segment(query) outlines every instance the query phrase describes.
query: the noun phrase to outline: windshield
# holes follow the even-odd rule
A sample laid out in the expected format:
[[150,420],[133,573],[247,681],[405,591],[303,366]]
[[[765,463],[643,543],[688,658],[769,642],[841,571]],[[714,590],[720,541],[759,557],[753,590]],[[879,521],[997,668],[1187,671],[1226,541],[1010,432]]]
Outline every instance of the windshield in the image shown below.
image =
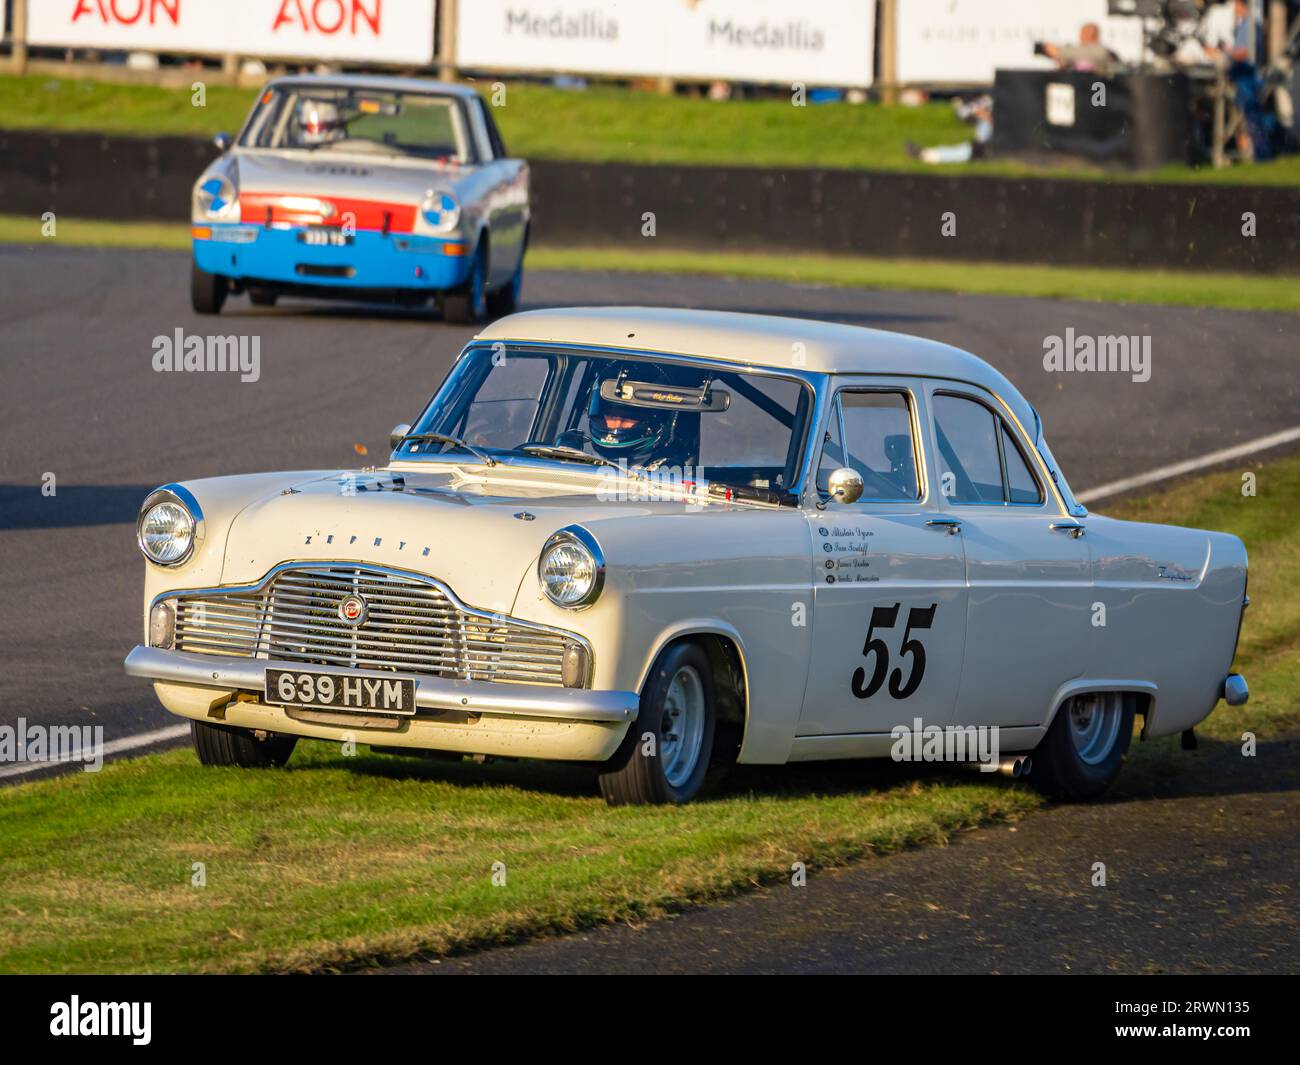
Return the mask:
[[451,160],[469,162],[462,112],[453,97],[426,94],[303,85],[288,85],[267,90],[262,94],[240,142],[242,146],[279,149],[287,148]]
[[529,350],[499,345],[472,347],[457,363],[407,440],[396,449],[399,459],[465,450],[452,443],[417,438],[423,432],[455,437],[497,458],[527,457],[594,466],[614,465],[633,473],[687,470],[686,478],[742,490],[738,494],[781,502],[797,480],[812,399],[812,388],[797,379],[741,372],[655,358],[628,358],[578,352]]

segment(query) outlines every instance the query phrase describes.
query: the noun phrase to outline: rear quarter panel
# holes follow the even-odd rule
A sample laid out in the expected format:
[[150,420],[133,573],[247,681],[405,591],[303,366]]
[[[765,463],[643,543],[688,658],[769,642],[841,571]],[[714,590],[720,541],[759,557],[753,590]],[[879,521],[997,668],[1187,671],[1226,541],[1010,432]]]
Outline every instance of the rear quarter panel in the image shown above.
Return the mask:
[[1154,705],[1147,714],[1145,735],[1155,737],[1181,732],[1202,720],[1216,705],[1223,679],[1231,668],[1245,591],[1247,558],[1243,542],[1230,534],[1117,520],[1095,515],[1087,519],[1097,602],[1105,604],[1105,624],[1094,627],[1090,668],[1092,676],[1147,680],[1158,687]]

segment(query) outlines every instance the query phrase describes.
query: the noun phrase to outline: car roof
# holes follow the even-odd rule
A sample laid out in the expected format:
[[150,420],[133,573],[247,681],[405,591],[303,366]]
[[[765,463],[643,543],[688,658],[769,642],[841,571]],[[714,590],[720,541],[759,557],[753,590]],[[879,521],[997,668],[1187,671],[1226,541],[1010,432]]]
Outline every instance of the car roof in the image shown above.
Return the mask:
[[277,77],[268,82],[268,87],[290,84],[327,87],[348,87],[364,89],[436,94],[468,98],[476,95],[475,90],[470,86],[421,78],[362,74],[298,74]]
[[910,335],[850,325],[787,317],[721,311],[636,307],[582,307],[531,311],[504,317],[480,331],[479,339],[539,343],[568,343],[719,359],[779,370],[803,370],[816,373],[927,376],[974,383],[1002,398],[1033,437],[1034,421],[1033,409],[1006,377],[981,358],[950,345]]

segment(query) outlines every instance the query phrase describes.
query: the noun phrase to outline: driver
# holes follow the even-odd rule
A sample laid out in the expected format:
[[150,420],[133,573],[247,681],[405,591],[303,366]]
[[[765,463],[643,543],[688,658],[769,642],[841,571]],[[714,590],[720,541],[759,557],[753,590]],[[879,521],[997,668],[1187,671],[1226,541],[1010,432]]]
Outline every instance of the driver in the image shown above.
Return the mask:
[[591,445],[598,455],[613,462],[625,460],[629,468],[639,466],[650,471],[666,464],[683,466],[691,464],[691,449],[683,438],[685,426],[679,426],[679,422],[698,416],[672,410],[635,406],[605,399],[601,394],[599,384],[592,390],[588,414]]
[[343,124],[338,107],[333,102],[326,100],[317,100],[308,98],[302,100],[298,106],[298,115],[299,139],[303,145],[319,145],[340,139],[343,133]]

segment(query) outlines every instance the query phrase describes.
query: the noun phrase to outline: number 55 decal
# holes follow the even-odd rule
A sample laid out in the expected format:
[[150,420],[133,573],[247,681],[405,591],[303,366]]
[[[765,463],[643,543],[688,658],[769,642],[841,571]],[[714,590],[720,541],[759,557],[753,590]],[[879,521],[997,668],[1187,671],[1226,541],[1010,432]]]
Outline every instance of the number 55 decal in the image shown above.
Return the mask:
[[[873,658],[873,669],[869,680],[864,667],[857,667],[852,678],[852,691],[857,698],[866,699],[876,694],[884,683],[889,661],[889,651],[884,641],[874,635],[876,629],[893,629],[896,625],[902,604],[898,603],[891,606],[878,606],[873,609],[863,648],[863,655]],[[901,667],[895,668],[889,676],[888,691],[893,698],[904,699],[914,694],[923,679],[926,663],[925,647],[920,640],[911,638],[912,630],[924,630],[932,628],[938,604],[932,604],[926,608],[914,607],[909,610],[899,655],[910,655],[912,660],[910,672],[904,683]]]

